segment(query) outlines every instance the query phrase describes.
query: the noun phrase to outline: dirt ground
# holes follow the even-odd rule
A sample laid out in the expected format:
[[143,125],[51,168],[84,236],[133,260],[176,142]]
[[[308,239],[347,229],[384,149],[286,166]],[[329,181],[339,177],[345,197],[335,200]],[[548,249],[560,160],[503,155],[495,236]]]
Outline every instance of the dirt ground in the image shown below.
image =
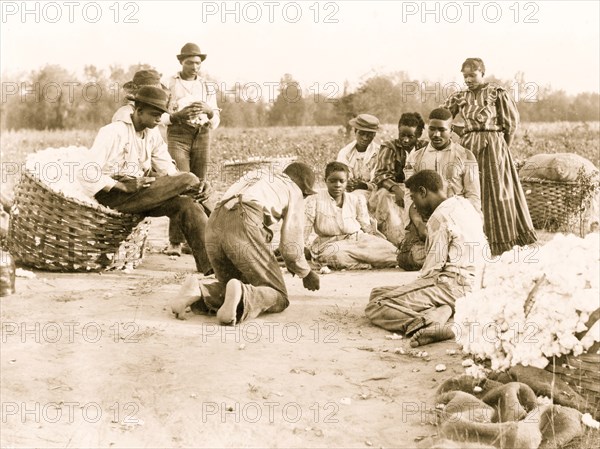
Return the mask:
[[[372,287],[410,282],[417,274],[389,270],[333,273],[322,276],[320,292],[304,291],[300,280],[285,274],[292,305],[281,314],[266,315],[234,327],[219,327],[216,318],[190,314],[185,322],[174,319],[167,304],[185,277],[193,271],[193,259],[188,254],[174,260],[157,252],[166,244],[166,221],[154,218],[150,238],[151,251],[133,273],[57,274],[37,271],[35,279],[17,278],[17,294],[0,299],[2,342],[0,350],[2,415],[1,448],[24,447],[415,447],[423,437],[435,434],[435,427],[430,425],[434,391],[444,379],[464,372],[461,355],[447,355],[446,350],[459,348],[453,341],[423,347],[430,355],[422,358],[398,354],[398,348],[407,348],[408,342],[370,324],[363,314]],[[437,363],[444,363],[448,370],[439,373],[434,370]]]

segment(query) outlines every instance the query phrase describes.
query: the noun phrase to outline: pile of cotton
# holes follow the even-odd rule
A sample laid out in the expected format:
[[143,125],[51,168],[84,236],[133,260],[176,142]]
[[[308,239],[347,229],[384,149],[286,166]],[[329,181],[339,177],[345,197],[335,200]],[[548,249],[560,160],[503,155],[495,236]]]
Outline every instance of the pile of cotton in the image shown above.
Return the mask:
[[48,148],[29,155],[26,160],[25,168],[29,174],[53,191],[59,193],[68,198],[77,200],[95,207],[101,206],[94,198],[85,193],[77,176],[77,170],[81,169],[82,165],[86,163],[86,154],[89,150],[85,147],[81,146],[67,146],[69,147],[52,148]]
[[[565,354],[580,355],[600,340],[600,322],[588,323],[591,313],[599,308],[600,239],[598,233],[591,233],[584,238],[568,235],[557,234],[552,240],[527,257],[519,257],[519,250],[506,252],[496,262],[486,264],[480,288],[457,301],[455,316],[457,342],[462,345],[464,351],[478,358],[491,360],[492,370],[502,370],[518,364],[543,368],[550,362],[548,358]],[[580,340],[576,334],[584,335]]]

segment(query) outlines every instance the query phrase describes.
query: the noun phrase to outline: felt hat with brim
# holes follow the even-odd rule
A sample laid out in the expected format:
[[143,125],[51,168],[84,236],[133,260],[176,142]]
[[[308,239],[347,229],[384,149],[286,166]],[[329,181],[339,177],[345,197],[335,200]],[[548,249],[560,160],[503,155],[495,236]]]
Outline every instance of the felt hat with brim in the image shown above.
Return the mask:
[[304,195],[310,195],[318,193],[314,190],[315,176],[314,171],[307,164],[300,162],[292,162],[282,171],[298,185]]
[[160,82],[161,74],[152,68],[148,70],[141,70],[136,72],[132,80],[124,84],[123,88],[127,91],[125,96],[127,100],[131,101],[135,101],[135,93],[140,87],[145,86],[150,86],[159,87],[167,91],[168,89],[165,85]]
[[193,43],[186,43],[181,49],[180,54],[176,58],[181,62],[189,57],[195,56],[199,56],[203,62],[206,59],[207,55],[202,53],[199,46]]
[[361,114],[356,117],[352,119],[348,122],[352,127],[358,130],[366,131],[371,132],[377,132],[382,130],[380,123],[378,118],[372,115],[368,114]]
[[157,71],[153,69],[149,69],[147,70],[140,70],[135,73],[132,80],[125,83],[123,86],[124,89],[131,90],[133,91],[138,89],[143,86],[149,86],[160,87],[166,90],[168,88],[160,82],[161,74]]
[[167,92],[160,87],[148,86],[142,86],[137,92],[133,98],[134,101],[139,102],[157,109],[163,112],[168,112],[168,104],[169,96]]

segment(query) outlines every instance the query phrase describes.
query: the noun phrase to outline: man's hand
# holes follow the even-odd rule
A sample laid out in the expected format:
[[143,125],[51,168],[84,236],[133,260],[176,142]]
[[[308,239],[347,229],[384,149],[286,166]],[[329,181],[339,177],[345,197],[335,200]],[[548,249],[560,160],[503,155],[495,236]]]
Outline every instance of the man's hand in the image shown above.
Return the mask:
[[422,220],[421,216],[416,207],[414,203],[411,205],[409,209],[409,216],[411,221],[416,224],[418,222],[422,222]]
[[154,177],[141,177],[137,178],[133,177],[122,177],[113,187],[112,189],[128,193],[134,193],[145,188],[149,187],[157,179]]
[[200,184],[198,188],[197,193],[195,196],[196,201],[201,203],[207,199],[212,195],[214,191],[213,191],[212,187],[208,181],[200,181]]
[[307,276],[303,278],[303,287],[311,291],[315,291],[320,289],[320,279],[318,275],[315,271],[311,270]]
[[198,101],[200,102],[195,102],[176,112],[171,115],[171,121],[177,123],[184,121],[189,121],[197,117],[202,113],[206,114],[209,119],[213,118],[214,112],[210,106],[206,102]]
[[208,103],[201,101],[199,102],[193,103],[200,107],[200,113],[205,113],[209,119],[212,119],[214,112],[212,108]]
[[347,185],[346,190],[350,192],[360,189],[364,190],[368,190],[368,186],[367,183],[359,179],[355,178],[350,178],[347,183]]
[[464,125],[452,124],[451,127],[451,131],[453,132],[460,137],[463,137],[464,133]]
[[427,237],[427,230],[426,225],[421,215],[418,211],[414,203],[413,203],[409,209],[409,216],[411,221],[415,226],[417,230],[418,235],[423,242]]
[[197,202],[201,203],[210,197],[214,192],[213,188],[209,182],[204,180],[198,180],[198,182],[191,186],[185,191],[181,194],[192,197]]

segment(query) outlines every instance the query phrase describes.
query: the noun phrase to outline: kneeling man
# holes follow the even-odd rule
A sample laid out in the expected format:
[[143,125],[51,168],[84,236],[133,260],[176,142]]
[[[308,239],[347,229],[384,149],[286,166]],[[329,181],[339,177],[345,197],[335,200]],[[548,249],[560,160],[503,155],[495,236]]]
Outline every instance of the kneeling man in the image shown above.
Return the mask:
[[263,313],[275,313],[284,311],[289,305],[287,292],[282,273],[270,244],[273,234],[269,226],[282,220],[280,250],[288,270],[302,279],[304,288],[313,291],[320,289],[320,277],[310,269],[304,254],[304,197],[317,193],[313,189],[315,175],[310,167],[300,162],[293,162],[280,175],[260,170],[248,172],[227,191],[209,218],[206,233],[206,248],[217,282],[199,283],[194,277],[188,278],[178,297],[171,302],[171,309],[177,318],[183,319],[187,305],[199,313],[217,313],[218,321],[224,325],[235,325],[241,321],[254,318]]

